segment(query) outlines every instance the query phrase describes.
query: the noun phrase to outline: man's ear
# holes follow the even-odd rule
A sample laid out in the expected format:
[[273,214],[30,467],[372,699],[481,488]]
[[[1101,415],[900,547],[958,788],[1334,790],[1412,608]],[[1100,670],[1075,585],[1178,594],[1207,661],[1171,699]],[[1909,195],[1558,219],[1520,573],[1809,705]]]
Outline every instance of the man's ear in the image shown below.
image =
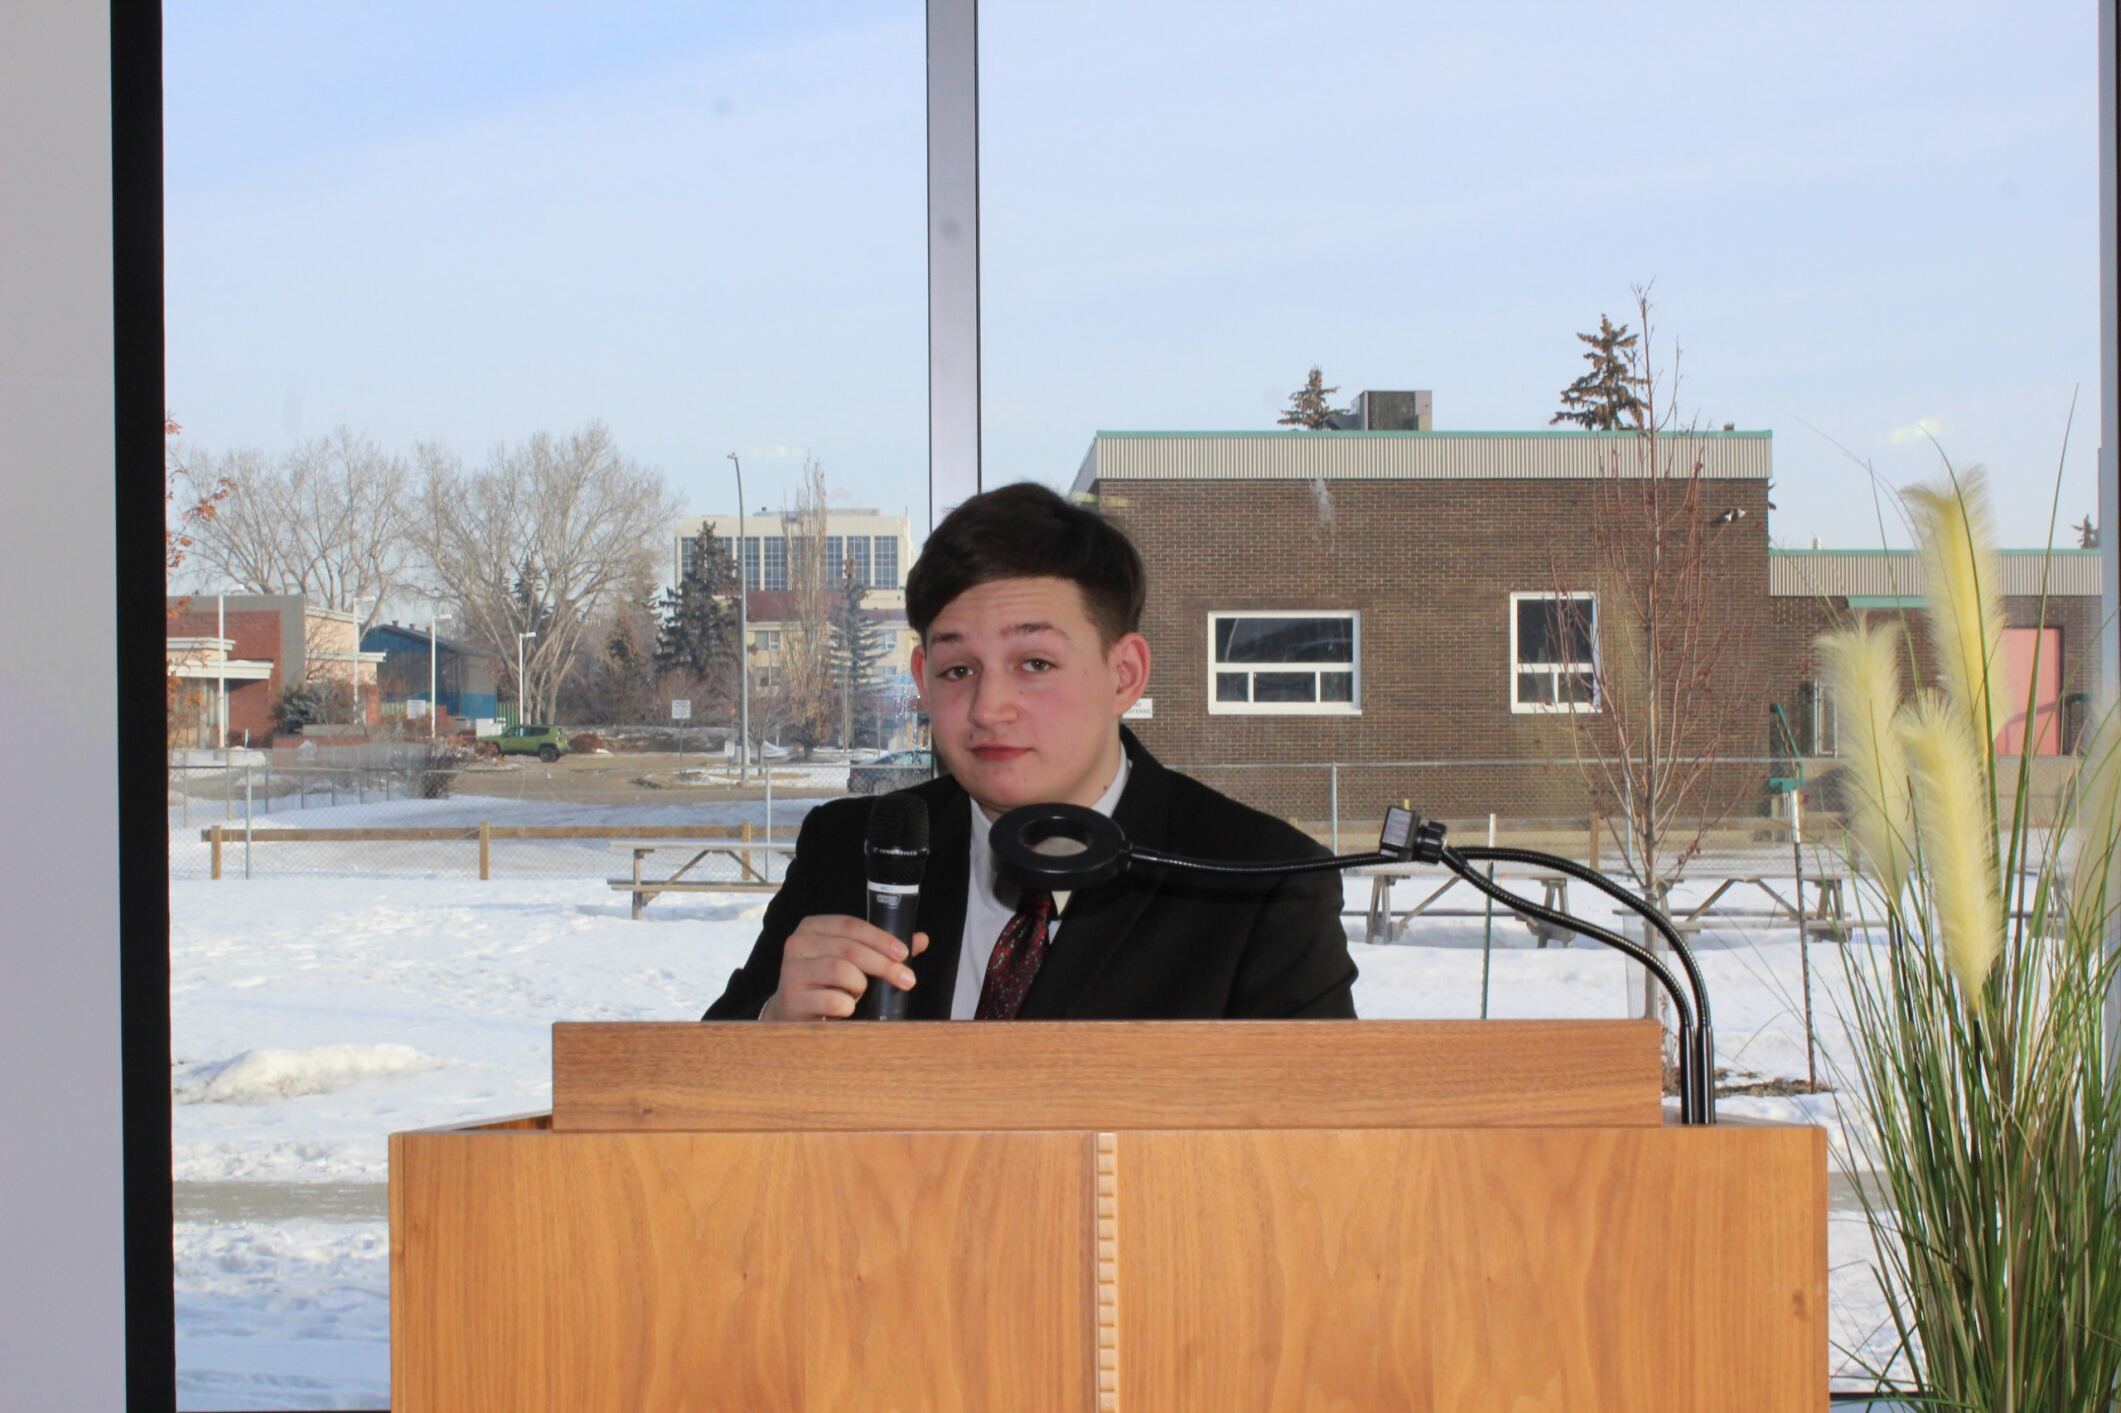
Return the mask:
[[1151,664],[1151,654],[1147,640],[1138,632],[1123,634],[1108,652],[1108,664],[1115,677],[1114,716],[1123,715],[1146,692]]
[[925,656],[924,647],[917,645],[912,651],[910,663],[911,675],[915,684],[917,703],[924,712],[927,708],[925,690]]

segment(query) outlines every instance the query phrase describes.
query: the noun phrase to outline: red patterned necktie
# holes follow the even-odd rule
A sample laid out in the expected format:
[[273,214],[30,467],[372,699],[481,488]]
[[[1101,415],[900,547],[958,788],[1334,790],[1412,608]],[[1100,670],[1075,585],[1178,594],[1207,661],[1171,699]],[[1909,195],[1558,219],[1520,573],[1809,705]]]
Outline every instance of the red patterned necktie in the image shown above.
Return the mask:
[[1023,895],[1019,908],[1004,927],[991,954],[974,1019],[1015,1019],[1050,944],[1050,925],[1054,899],[1049,892],[1031,892]]

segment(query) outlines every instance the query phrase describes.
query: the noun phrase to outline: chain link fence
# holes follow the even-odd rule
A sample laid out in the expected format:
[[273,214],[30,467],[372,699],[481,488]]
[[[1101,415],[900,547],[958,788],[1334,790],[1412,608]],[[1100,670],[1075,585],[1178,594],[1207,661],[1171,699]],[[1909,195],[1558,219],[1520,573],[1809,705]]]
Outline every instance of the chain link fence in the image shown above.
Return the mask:
[[[569,755],[549,764],[533,758],[470,758],[418,742],[184,755],[168,765],[172,878],[277,876],[542,878],[616,876],[632,865],[614,846],[632,840],[792,840],[804,814],[818,803],[873,785],[846,756],[778,760],[740,772],[722,755],[661,751]],[[1181,761],[1176,767],[1232,797],[1294,824],[1339,854],[1373,848],[1387,806],[1402,803],[1445,820],[1456,843],[1497,843],[1561,854],[1623,881],[1641,882],[1636,835],[1625,818],[1585,808],[1581,761],[1557,760],[1246,763]],[[1676,822],[1663,833],[1661,873],[1675,868],[1691,879],[1759,878],[1835,872],[1843,856],[1834,761],[1722,761],[1730,809],[1711,822]],[[1567,799],[1573,781],[1574,810],[1454,816],[1431,809],[1431,801]],[[2059,793],[2066,760],[2035,772],[2033,807]],[[743,865],[716,857],[700,861],[694,871],[749,877]],[[1803,781],[1801,811],[1785,786]]]
[[[189,755],[169,762],[168,805],[172,878],[281,876],[542,878],[618,876],[632,864],[615,846],[631,840],[792,840],[803,815],[818,802],[848,794],[851,763],[845,759],[781,760],[740,773],[720,755],[653,752],[491,760],[431,751],[423,742]],[[1505,772],[1577,770],[1576,761],[1424,762],[1181,763],[1180,769],[1218,790],[1293,823],[1336,852],[1360,852],[1373,845],[1387,805],[1477,797],[1480,782]],[[1681,824],[1667,831],[1664,848],[1693,876],[1786,874],[1794,864],[1788,798],[1768,789],[1770,762],[1733,763],[1747,772],[1746,805],[1706,828]],[[1580,810],[1576,813],[1450,818],[1454,841],[1499,843],[1562,854],[1624,879],[1634,874],[1626,822]],[[1833,844],[1834,820],[1818,810],[1805,836],[1814,846]],[[697,866],[743,877],[742,865],[715,857]]]

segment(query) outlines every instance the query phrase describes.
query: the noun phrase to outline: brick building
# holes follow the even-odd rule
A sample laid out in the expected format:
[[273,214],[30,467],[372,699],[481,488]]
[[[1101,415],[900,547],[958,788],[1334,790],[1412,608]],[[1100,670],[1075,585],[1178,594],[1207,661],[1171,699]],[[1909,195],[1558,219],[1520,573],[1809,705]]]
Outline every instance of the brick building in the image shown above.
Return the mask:
[[[1097,434],[1073,487],[1133,536],[1150,570],[1144,629],[1154,654],[1149,704],[1131,725],[1157,754],[1274,813],[1309,821],[1327,818],[1335,792],[1341,820],[1364,820],[1403,798],[1442,818],[1583,818],[1593,807],[1580,758],[1595,726],[1589,654],[1611,652],[1614,628],[1598,621],[1614,563],[1594,552],[1593,519],[1613,516],[1615,479],[1637,474],[1638,439],[1627,433],[1362,431]],[[1807,780],[1830,776],[1834,724],[1819,689],[1813,638],[1854,611],[1894,612],[1917,602],[1920,570],[1906,553],[1774,550],[1769,544],[1770,433],[1726,430],[1665,439],[1665,465],[1702,464],[1702,514],[1715,526],[1703,570],[1735,646],[1723,695],[1730,709],[1711,754],[1729,762],[1709,791],[1742,814],[1768,811],[1770,781],[1808,755]],[[2057,552],[2044,641],[2042,751],[2071,750],[2082,715],[2073,695],[2096,679],[2097,551]],[[2040,556],[2006,554],[2012,663],[2029,670]]]
[[225,721],[227,744],[268,743],[281,727],[274,707],[285,686],[306,681],[336,686],[350,702],[358,684],[361,717],[371,726],[378,720],[375,673],[385,654],[356,650],[356,621],[352,612],[310,607],[302,595],[198,594],[167,598],[166,665],[173,684],[170,696],[170,741],[182,747],[215,747],[222,743],[215,718]]

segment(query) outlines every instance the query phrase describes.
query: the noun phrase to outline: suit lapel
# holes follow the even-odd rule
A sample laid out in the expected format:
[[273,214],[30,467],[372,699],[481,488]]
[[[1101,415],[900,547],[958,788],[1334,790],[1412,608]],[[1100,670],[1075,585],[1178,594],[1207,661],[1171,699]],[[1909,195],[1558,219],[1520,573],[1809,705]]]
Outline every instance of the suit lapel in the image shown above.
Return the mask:
[[917,981],[910,995],[909,1013],[912,1019],[948,1020],[956,985],[969,884],[970,808],[965,792],[952,781],[940,780],[928,802],[930,810],[930,849],[916,914],[916,930],[929,934],[930,948],[910,962]]
[[[1018,1012],[1021,1019],[1059,1019],[1078,1013],[1096,981],[1157,891],[1160,878],[1148,870],[1125,872],[1111,882],[1072,894],[1051,948]],[[1121,736],[1130,759],[1130,775],[1113,817],[1130,841],[1157,848],[1167,839],[1171,776],[1124,727]]]

